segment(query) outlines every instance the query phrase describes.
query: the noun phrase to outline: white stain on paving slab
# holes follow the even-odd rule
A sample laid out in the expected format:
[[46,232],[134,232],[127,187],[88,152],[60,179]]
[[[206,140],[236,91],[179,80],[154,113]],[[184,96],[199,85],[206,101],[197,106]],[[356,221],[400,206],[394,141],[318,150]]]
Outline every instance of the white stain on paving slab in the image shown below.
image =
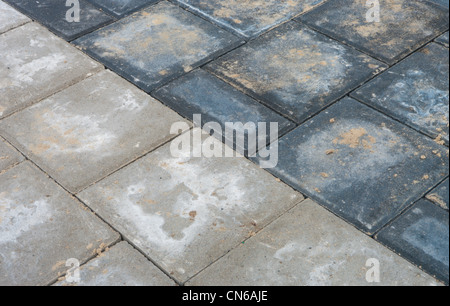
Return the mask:
[[20,13],[10,6],[2,1],[0,1],[0,34],[31,21],[29,18],[24,15]]
[[24,159],[22,155],[12,147],[5,142],[0,138],[0,172],[1,172],[9,167],[21,162]]
[[[276,286],[285,285],[300,286],[309,285],[334,285],[338,286],[351,285],[359,286],[372,285],[419,285],[428,286],[441,285],[437,281],[375,241],[357,230],[310,200],[306,200],[230,253],[189,281],[187,285],[272,285]],[[372,258],[380,261],[380,283],[367,283],[366,275],[370,268],[366,266],[367,261]]]
[[[182,283],[231,249],[275,218],[302,200],[302,196],[244,158],[192,158],[188,155],[178,158],[172,158],[169,149],[170,145],[166,145],[101,182],[82,192],[80,196],[94,210],[123,234],[127,239],[144,252],[160,266]],[[224,147],[219,141],[212,139],[215,146]]]

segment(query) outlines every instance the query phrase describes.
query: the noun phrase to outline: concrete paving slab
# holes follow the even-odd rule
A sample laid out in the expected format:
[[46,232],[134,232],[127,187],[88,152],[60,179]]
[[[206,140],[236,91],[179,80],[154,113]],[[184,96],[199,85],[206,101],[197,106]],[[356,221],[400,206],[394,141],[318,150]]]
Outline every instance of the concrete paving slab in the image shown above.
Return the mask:
[[[214,76],[203,70],[198,69],[160,89],[153,93],[155,97],[173,109],[186,118],[193,120],[195,114],[202,114],[202,127],[209,122],[215,122],[220,124],[223,134],[217,137],[222,140],[228,139],[241,155],[248,153],[248,136],[256,137],[262,133],[266,133],[267,146],[270,142],[270,131],[268,131],[271,122],[278,122],[279,135],[283,135],[297,126],[292,122],[273,111]],[[235,135],[227,138],[225,132],[227,122],[232,123],[253,123],[256,128],[250,131],[243,128],[237,130],[246,136],[237,140]],[[264,131],[258,129],[258,124],[263,122],[267,123],[267,129]],[[242,140],[244,145],[240,144]]]
[[449,6],[449,0],[427,0],[429,1],[437,4],[443,6],[441,7],[446,7],[448,10]]
[[91,212],[86,210],[82,204],[73,198],[29,162],[24,162],[0,175],[0,285],[45,285],[55,280],[59,275],[67,270],[66,261],[73,258],[82,263],[86,261],[96,253],[96,249],[100,249],[118,240],[119,235],[115,233]]
[[436,43],[437,42],[443,45],[448,48],[449,48],[449,32],[446,32],[446,33],[442,35],[438,38],[436,39]]
[[449,209],[449,180],[448,178],[443,182],[426,196],[427,199],[431,201],[440,206],[448,211]]
[[24,159],[22,155],[16,150],[0,138],[0,173],[4,170],[10,167],[23,161]]
[[84,36],[75,42],[79,47],[111,69],[146,91],[149,92],[177,77],[205,63],[211,59],[232,49],[241,43],[237,37],[178,7],[164,1],[121,20],[92,34]]
[[0,133],[65,187],[74,193],[102,178],[122,166],[147,153],[176,136],[170,134],[172,123],[185,121],[180,116],[126,81],[106,70],[53,96],[30,108],[16,114],[0,122]]
[[78,0],[79,6],[79,21],[68,21],[66,17],[68,13],[73,17],[76,16],[69,10],[77,8],[72,5],[66,6],[66,1],[56,0],[41,0],[37,1],[23,0],[3,0],[10,4],[26,15],[50,29],[52,32],[66,40],[70,41],[114,21],[114,18],[102,12],[89,3],[84,0]]
[[430,189],[448,176],[448,149],[443,146],[364,105],[349,98],[340,101],[284,137],[279,141],[279,161],[277,167],[268,170],[301,192],[307,195],[368,234],[374,234],[406,208],[424,195]]
[[434,138],[439,138],[449,144],[449,52],[447,48],[434,43],[417,52],[354,92],[351,96],[374,107],[408,125]]
[[0,119],[30,105],[101,70],[103,67],[80,52],[35,23],[30,23],[0,35],[0,77]]
[[[397,0],[380,2],[380,22],[372,21],[367,17],[374,8],[367,6],[367,0],[337,0],[329,2],[299,17],[300,21],[336,39],[351,45],[368,54],[389,64],[393,64],[431,40],[449,27],[448,10],[443,8],[428,1],[416,0]],[[371,14],[372,18],[376,14]]]
[[301,123],[364,82],[383,69],[385,65],[355,50],[340,44],[293,21],[279,27],[238,49],[207,65],[206,69],[236,86],[255,98],[262,101],[270,107],[298,123]]
[[74,282],[70,279],[64,279],[55,284],[55,286],[173,286],[176,284],[171,279],[160,270],[141,254],[126,242],[121,242],[114,246],[80,268],[80,282]]
[[[368,286],[374,285],[391,286],[404,285],[409,286],[440,285],[437,281],[403,259],[393,253],[310,200],[306,200],[230,253],[189,281],[186,285],[203,286],[213,285],[226,286],[247,286],[251,285],[282,286]],[[379,262],[380,274],[380,283],[369,283],[366,278],[367,274],[372,275],[370,270],[373,264],[366,265],[369,259],[375,259]]]
[[2,1],[0,1],[0,34],[1,34],[19,26],[20,26],[32,20],[29,19],[29,18],[22,14],[17,11]]
[[109,14],[117,18],[122,18],[138,10],[155,3],[160,0],[86,0],[100,8]]
[[449,215],[446,211],[426,200],[422,200],[417,203],[408,211],[386,228],[379,233],[376,238],[381,242],[400,254],[432,275],[443,281],[448,285],[449,281]]
[[[170,150],[171,145],[167,144],[79,194],[84,201],[123,235],[126,239],[150,257],[157,265],[182,283],[203,269],[280,215],[301,201],[303,197],[289,187],[279,182],[272,176],[243,157],[229,158],[193,158],[187,150],[178,157],[172,157]],[[202,140],[211,139],[212,145],[223,149],[224,145],[214,138],[204,134]],[[181,141],[188,133],[176,140]]]
[[247,39],[257,36],[266,31],[300,14],[308,11],[324,2],[324,0],[298,0],[288,1],[266,0],[243,1],[237,0],[222,1],[220,0],[174,0],[179,4],[217,24]]

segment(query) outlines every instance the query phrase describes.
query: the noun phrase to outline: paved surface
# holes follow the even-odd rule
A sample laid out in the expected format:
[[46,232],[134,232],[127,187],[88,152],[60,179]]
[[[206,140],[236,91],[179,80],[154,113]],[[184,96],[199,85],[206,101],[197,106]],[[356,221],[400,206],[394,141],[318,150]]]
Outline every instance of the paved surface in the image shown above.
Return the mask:
[[[367,7],[364,0],[217,1],[195,0],[80,0],[80,22],[67,22],[65,1],[49,0],[33,1],[5,0],[0,5],[0,285],[440,285],[449,283],[449,167],[448,0],[398,0],[381,2],[380,23],[366,20]],[[244,140],[265,130],[257,123],[279,123],[279,145],[267,133],[262,136],[260,150],[278,148],[277,167],[263,170],[264,157],[248,155],[249,146],[224,134],[215,139],[192,125],[211,123],[205,130],[225,129],[227,122],[254,123],[257,128],[239,127],[245,134]],[[184,144],[196,139],[203,140],[203,158]],[[222,140],[246,156],[220,157],[224,153],[234,153]],[[201,122],[192,122],[194,114],[202,115]],[[379,266],[380,282],[374,277]]]

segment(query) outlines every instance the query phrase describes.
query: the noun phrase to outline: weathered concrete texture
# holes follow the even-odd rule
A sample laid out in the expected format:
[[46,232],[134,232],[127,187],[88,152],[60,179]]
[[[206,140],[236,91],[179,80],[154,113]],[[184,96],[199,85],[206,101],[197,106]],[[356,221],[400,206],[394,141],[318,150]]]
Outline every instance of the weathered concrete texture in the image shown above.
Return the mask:
[[427,199],[447,210],[449,210],[449,180],[447,177],[447,179],[427,195]]
[[66,192],[28,162],[25,162],[0,175],[0,285],[45,285],[55,280],[59,275],[67,270],[66,263],[68,259],[74,258],[83,263],[96,253],[96,250],[117,241],[119,235],[115,233],[91,212],[84,209],[81,203],[70,197]]
[[81,48],[113,70],[126,78],[146,91],[150,91],[170,80],[187,72],[236,46],[240,43],[237,37],[216,27],[211,24],[176,6],[166,2],[162,2],[146,9],[120,21],[75,41]]
[[255,0],[251,1],[231,0],[226,1],[218,0],[175,0],[181,5],[196,13],[201,15],[215,23],[232,31],[237,34],[242,36],[247,39],[258,35],[302,13],[309,11],[314,7],[324,2],[324,0],[294,0],[290,1],[268,0]]
[[109,14],[114,16],[117,18],[122,18],[144,7],[155,3],[160,0],[86,0],[97,6]]
[[30,19],[17,11],[2,1],[0,1],[0,34],[5,32],[9,30],[22,25],[30,21]]
[[148,152],[174,137],[170,132],[172,123],[184,121],[180,116],[129,83],[109,71],[104,71],[65,90],[24,111],[18,113],[0,122],[0,132],[10,141],[60,183],[72,192],[76,192],[103,177],[136,158]]
[[417,203],[408,211],[388,227],[380,232],[376,238],[384,244],[391,248],[405,258],[418,265],[423,269],[448,284],[449,282],[449,214],[434,204],[426,200],[422,200]]
[[55,286],[174,286],[175,283],[141,254],[126,242],[121,242],[80,268],[80,282],[68,282],[66,278],[55,284]]
[[383,112],[434,138],[438,137],[448,144],[449,140],[449,65],[448,48],[433,43],[403,61],[352,94],[357,99],[373,106]]
[[[241,154],[248,151],[255,152],[248,146],[247,137],[256,137],[265,132],[267,142],[262,147],[270,143],[270,131],[268,131],[271,122],[277,122],[280,136],[297,126],[294,123],[276,113],[219,79],[203,70],[199,69],[154,92],[155,97],[188,119],[193,120],[194,114],[202,114],[202,126],[209,122],[216,122],[220,124],[222,129],[222,135],[218,135],[218,139],[223,140],[228,139]],[[244,130],[245,126],[236,130],[241,134],[245,135],[245,139],[241,138],[235,141],[235,134],[228,138],[225,134],[226,122],[233,123],[254,123],[256,129],[250,130]],[[258,124],[263,122],[267,123],[267,129],[264,131],[258,129]]]
[[32,104],[64,88],[73,84],[102,69],[100,65],[35,23],[30,23],[0,35],[0,112],[0,118]]
[[443,45],[448,48],[449,48],[449,32],[446,32],[446,33],[442,35],[438,38],[436,39],[436,43],[437,42]]
[[80,18],[79,22],[69,22],[66,17],[67,12],[73,7],[71,6],[66,6],[66,1],[62,0],[41,0],[37,1],[23,0],[4,0],[25,14],[49,28],[54,33],[69,41],[81,36],[105,25],[115,20],[110,16],[102,12],[84,0],[78,0],[80,11]]
[[330,39],[295,22],[290,22],[277,28],[242,47],[207,65],[206,69],[238,87],[298,123],[302,122],[359,85],[381,70],[385,68],[384,64]]
[[[168,144],[84,191],[79,196],[101,216],[116,228],[128,240],[145,253],[160,267],[180,282],[184,282],[213,262],[280,215],[302,200],[302,196],[244,158],[192,158],[190,152],[186,151],[179,157],[171,157],[170,145]],[[213,145],[223,149],[223,143],[208,135]],[[177,139],[181,141],[187,134]]]
[[366,16],[372,11],[366,0],[335,0],[327,2],[323,5],[300,17],[301,21],[320,31],[337,39],[345,42],[387,63],[392,64],[396,62],[447,29],[449,25],[448,10],[427,1],[417,0],[396,0],[380,2],[380,22],[369,21]]
[[437,4],[447,8],[448,10],[449,6],[449,0],[427,0],[429,1]]
[[337,214],[367,233],[372,234],[376,232],[448,175],[448,149],[436,143],[430,139],[384,116],[372,109],[347,97],[326,110],[281,139],[279,145],[279,162],[277,167],[269,170],[298,190],[308,195]]
[[[230,253],[189,281],[188,285],[206,286],[211,285],[238,286],[260,285],[277,286],[316,286],[331,285],[335,286],[404,285],[410,286],[419,285],[440,285],[435,280],[404,260],[310,200],[306,200]],[[366,279],[366,275],[371,267],[366,265],[367,261],[372,258],[378,260],[380,264],[380,283],[369,283]]]
[[19,163],[24,160],[23,156],[12,147],[0,138],[0,172],[14,165]]

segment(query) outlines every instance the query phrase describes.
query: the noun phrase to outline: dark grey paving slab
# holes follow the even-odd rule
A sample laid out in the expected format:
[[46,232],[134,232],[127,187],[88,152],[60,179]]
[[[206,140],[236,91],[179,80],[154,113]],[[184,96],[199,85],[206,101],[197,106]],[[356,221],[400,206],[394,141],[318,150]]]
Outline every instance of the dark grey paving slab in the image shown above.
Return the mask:
[[176,136],[170,133],[172,123],[185,121],[174,112],[110,71],[106,70],[98,74],[62,91],[39,103],[0,122],[0,133],[25,154],[71,192],[75,192],[100,179],[136,158],[145,154]]
[[160,0],[86,0],[97,6],[109,14],[118,18],[122,18],[144,7],[155,3]]
[[447,210],[449,210],[449,180],[448,178],[443,182],[426,196],[427,199]]
[[75,44],[116,72],[148,92],[169,81],[191,70],[213,58],[239,45],[240,41],[237,37],[186,11],[176,6],[166,2],[162,2],[139,12],[102,29],[77,40]]
[[80,275],[80,282],[68,282],[65,277],[54,286],[175,286],[174,282],[140,253],[132,247],[126,242],[121,242],[86,264],[81,267],[79,271]]
[[23,156],[16,150],[0,138],[0,172],[1,172],[10,167],[14,165],[19,163],[24,160]]
[[256,36],[300,14],[308,11],[324,2],[324,0],[293,0],[289,1],[269,0],[256,0],[250,1],[230,0],[226,1],[218,0],[175,0],[176,2],[194,12],[231,31],[248,39]]
[[365,0],[336,0],[327,2],[323,5],[300,17],[300,21],[305,23],[321,32],[347,43],[387,63],[392,64],[398,61],[413,51],[426,43],[447,29],[449,25],[448,10],[429,2],[420,0],[402,0],[380,1],[380,22],[369,22],[366,17],[369,9]]
[[82,264],[96,254],[96,250],[101,249],[119,240],[119,235],[88,210],[29,162],[24,162],[0,175],[0,285],[46,285],[55,280],[69,269],[65,264],[68,259],[76,259]]
[[296,189],[312,198],[366,233],[373,234],[447,176],[448,172],[448,150],[426,137],[384,116],[372,109],[350,98],[347,98],[332,106],[281,139],[279,145],[279,161],[277,167],[269,170]]
[[250,95],[262,101],[267,105],[295,121],[301,123],[364,82],[384,68],[384,64],[352,49],[338,43],[306,27],[294,22],[289,22],[256,39],[236,50],[207,65],[206,69],[238,87]]
[[449,6],[449,0],[428,0],[426,1],[432,2],[447,8],[448,10]]
[[434,138],[439,137],[448,144],[449,138],[449,57],[447,48],[433,43],[409,57],[350,95],[370,105],[420,131]]
[[84,0],[78,0],[80,5],[80,22],[69,22],[66,18],[67,11],[71,9],[72,6],[66,6],[66,1],[62,0],[41,0],[37,1],[23,0],[4,0],[34,20],[37,21],[47,27],[53,32],[66,40],[70,41],[105,25],[113,21],[115,19],[102,12],[89,3]]
[[375,238],[393,250],[417,265],[427,272],[435,276],[447,284],[449,283],[449,215],[446,211],[426,200],[421,200],[392,224],[378,234]]
[[2,1],[0,1],[0,34],[5,32],[9,30],[22,25],[32,20],[29,19],[29,18],[22,14],[17,11]]
[[[256,137],[262,133],[266,133],[267,137],[266,146],[270,141],[270,132],[268,129],[271,122],[277,122],[280,136],[297,126],[294,123],[283,117],[214,76],[203,70],[199,69],[152,93],[155,97],[188,119],[193,120],[194,114],[202,114],[202,126],[209,122],[216,122],[221,125],[223,134],[218,139],[225,140],[226,123],[253,123],[256,129],[252,131],[241,129],[237,129],[238,132],[245,133],[244,146],[238,145],[243,139],[235,140],[235,135],[228,139],[236,146],[239,153],[243,154],[248,152],[248,146],[247,137]],[[267,123],[267,127],[266,131],[259,131],[258,124],[263,122]],[[250,152],[255,152],[251,148]]]
[[442,35],[438,38],[436,39],[436,43],[437,42],[443,45],[448,48],[449,48],[449,32],[446,32],[446,33]]

